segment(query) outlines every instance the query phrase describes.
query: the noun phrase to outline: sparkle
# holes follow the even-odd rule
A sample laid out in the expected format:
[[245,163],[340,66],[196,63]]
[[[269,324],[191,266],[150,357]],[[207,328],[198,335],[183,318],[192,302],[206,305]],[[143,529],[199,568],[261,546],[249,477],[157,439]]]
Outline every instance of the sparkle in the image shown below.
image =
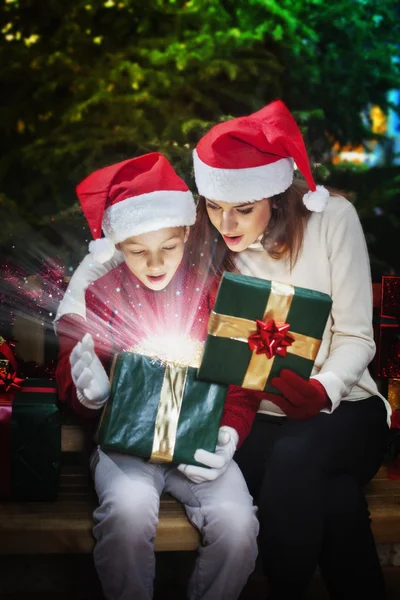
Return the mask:
[[135,346],[130,349],[130,351],[147,356],[155,360],[160,361],[163,365],[172,364],[199,368],[204,347],[203,343],[186,336],[176,334],[172,333],[160,336],[152,336],[145,339]]
[[176,292],[177,297],[178,296],[182,294],[181,293],[178,289]]
[[118,292],[120,292],[120,288],[118,286],[116,289],[116,292],[120,293]]

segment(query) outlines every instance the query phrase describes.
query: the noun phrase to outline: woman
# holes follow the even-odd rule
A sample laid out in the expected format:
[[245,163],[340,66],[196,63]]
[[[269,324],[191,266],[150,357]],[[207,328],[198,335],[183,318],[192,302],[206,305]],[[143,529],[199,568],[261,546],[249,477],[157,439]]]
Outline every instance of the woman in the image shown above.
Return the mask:
[[[228,270],[325,292],[332,297],[333,305],[311,378],[308,382],[285,368],[271,383],[282,395],[260,393],[262,400],[252,431],[236,457],[259,509],[260,531],[260,548],[267,577],[270,599],[303,597],[318,564],[333,598],[384,598],[384,584],[369,521],[369,515],[362,488],[374,475],[380,466],[387,440],[390,406],[380,395],[367,369],[375,350],[372,334],[372,299],[368,254],[361,226],[354,207],[345,199],[314,183],[301,134],[295,121],[283,103],[278,101],[251,115],[217,125],[201,139],[194,153],[195,176],[200,198],[197,226],[209,248],[215,240],[210,263],[218,273]],[[293,181],[294,160],[307,182]],[[198,467],[187,467],[186,475],[196,477]]]

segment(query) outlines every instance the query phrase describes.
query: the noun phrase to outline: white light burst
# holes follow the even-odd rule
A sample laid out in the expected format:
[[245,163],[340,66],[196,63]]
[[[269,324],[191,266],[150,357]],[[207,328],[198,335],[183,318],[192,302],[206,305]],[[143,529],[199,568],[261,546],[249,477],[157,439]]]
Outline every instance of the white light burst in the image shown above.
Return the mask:
[[204,343],[186,336],[174,334],[158,335],[150,336],[131,348],[130,351],[147,356],[163,363],[170,363],[182,366],[187,366],[199,368],[204,348]]

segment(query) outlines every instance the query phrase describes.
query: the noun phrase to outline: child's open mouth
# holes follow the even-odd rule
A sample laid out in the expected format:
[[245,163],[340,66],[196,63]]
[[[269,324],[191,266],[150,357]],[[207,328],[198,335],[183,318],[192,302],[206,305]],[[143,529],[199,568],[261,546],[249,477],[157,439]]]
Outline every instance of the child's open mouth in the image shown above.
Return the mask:
[[152,283],[157,283],[161,282],[166,278],[166,274],[163,274],[159,275],[147,275],[148,280]]
[[234,245],[239,244],[243,237],[243,235],[237,236],[228,236],[224,235],[223,237],[225,241],[228,245]]

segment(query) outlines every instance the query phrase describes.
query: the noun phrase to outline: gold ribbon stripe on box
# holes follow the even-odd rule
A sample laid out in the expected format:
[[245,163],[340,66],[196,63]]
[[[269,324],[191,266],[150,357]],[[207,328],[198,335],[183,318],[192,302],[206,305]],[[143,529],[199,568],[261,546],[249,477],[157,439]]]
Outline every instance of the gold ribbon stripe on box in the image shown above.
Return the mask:
[[[208,330],[209,334],[218,337],[227,338],[237,341],[248,343],[248,337],[257,330],[256,321],[228,315],[212,312],[210,318]],[[286,284],[272,281],[271,290],[262,319],[265,323],[272,319],[277,323],[285,323],[289,312],[294,295],[294,286]],[[275,357],[269,358],[263,353],[258,355],[254,349],[241,385],[245,388],[257,390],[264,390],[267,381],[272,369]],[[288,333],[294,340],[291,346],[286,347],[287,352],[311,360],[315,360],[322,340],[290,331]]]
[[187,376],[188,368],[179,365],[167,364],[165,370],[156,418],[154,435],[151,455],[149,460],[150,462],[165,463],[172,462],[175,447],[177,430]]
[[[188,367],[184,366],[166,363],[165,370],[160,395],[155,424],[155,429],[152,447],[152,452],[148,462],[163,463],[172,462],[176,441],[177,428],[181,409],[188,371]],[[112,384],[118,354],[115,354],[113,360],[110,375],[110,381]],[[99,430],[107,408],[107,403],[103,410],[98,429]]]

